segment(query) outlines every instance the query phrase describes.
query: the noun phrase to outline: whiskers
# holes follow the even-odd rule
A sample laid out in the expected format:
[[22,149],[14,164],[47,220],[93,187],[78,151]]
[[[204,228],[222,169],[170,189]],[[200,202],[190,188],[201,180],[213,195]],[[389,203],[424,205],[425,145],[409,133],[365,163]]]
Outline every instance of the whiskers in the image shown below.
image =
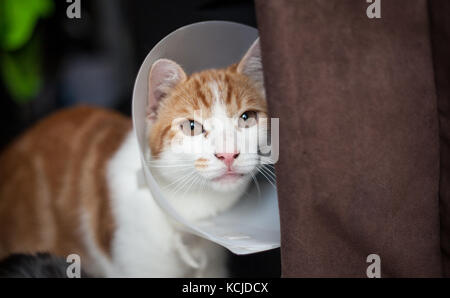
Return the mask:
[[[162,178],[166,175],[158,175],[155,177],[161,187],[161,190],[173,197],[178,197],[182,198],[185,194],[192,190],[203,192],[205,190],[208,180],[199,175],[195,167],[193,159],[176,159],[178,160],[171,159],[170,162],[163,160],[146,160],[146,163],[150,169],[155,169],[161,171],[165,171],[167,176],[168,172],[170,178]],[[167,180],[171,180],[166,185]]]
[[272,186],[274,189],[278,188],[276,186],[276,176],[272,169],[268,167],[265,165],[261,165],[257,166],[257,169],[262,176],[266,178],[266,179]]
[[[159,175],[155,175],[162,190],[170,196],[174,198],[181,198],[190,192],[199,193],[203,193],[209,189],[211,181],[211,177],[218,171],[214,167],[202,170],[200,174],[193,159],[189,159],[165,160],[157,159],[146,161],[149,168],[159,171]],[[274,166],[270,158],[258,156],[250,156],[243,160],[237,165],[240,169],[240,171],[247,172],[247,174],[254,184],[259,198],[262,196],[261,180],[256,176],[261,175],[276,190],[276,178]]]
[[261,162],[256,168],[261,175],[268,181],[275,190],[277,189],[276,184],[276,179],[275,168],[273,164],[274,162],[273,160],[267,157],[261,157]]
[[170,165],[167,161],[163,160],[146,160],[146,164],[150,167],[153,168],[167,168],[188,167],[193,165],[193,161],[189,159],[172,160],[171,158],[170,163],[171,161]]
[[256,165],[256,171],[249,172],[256,186],[257,190],[259,194],[261,193],[260,188],[258,181],[254,172],[258,173],[266,179],[271,185],[276,190],[276,179],[275,168],[273,164],[274,162],[273,160],[267,157],[261,156],[262,157],[257,157],[252,157],[247,159],[240,165],[241,167],[252,166]]
[[261,199],[261,192],[258,180],[257,179],[253,172],[250,172],[251,177],[253,181],[255,184],[258,194],[258,199]]

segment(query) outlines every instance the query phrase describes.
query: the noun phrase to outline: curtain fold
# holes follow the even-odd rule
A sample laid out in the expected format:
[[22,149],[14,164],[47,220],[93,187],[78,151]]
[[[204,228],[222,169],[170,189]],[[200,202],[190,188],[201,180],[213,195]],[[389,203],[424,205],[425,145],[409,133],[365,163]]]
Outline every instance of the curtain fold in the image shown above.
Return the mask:
[[[448,43],[437,52],[432,47],[431,25],[443,26],[430,20],[430,15],[448,23],[448,3],[431,5],[425,0],[381,1],[381,19],[368,19],[366,10],[370,3],[348,0],[331,1],[327,0],[256,0],[257,21],[260,32],[266,89],[271,115],[280,119],[280,159],[276,166],[282,234],[281,241],[282,273],[284,277],[366,277],[367,255],[376,254],[381,258],[381,277],[442,277],[441,246],[448,253],[448,237],[440,235],[440,226],[449,229],[448,211],[449,205],[447,188],[440,186],[440,149],[437,89],[439,89],[439,107],[448,108],[449,92]],[[437,66],[436,58],[448,62],[439,73],[438,80],[443,87],[436,85],[433,65]],[[447,9],[447,14],[441,11],[434,15],[432,9]],[[441,128],[448,125],[441,120]],[[433,41],[434,46],[443,39]]]
[[442,0],[431,0],[429,3],[430,12],[431,36],[433,52],[435,75],[440,127],[440,212],[441,232],[441,244],[443,271],[444,277],[450,277],[450,17],[450,1]]

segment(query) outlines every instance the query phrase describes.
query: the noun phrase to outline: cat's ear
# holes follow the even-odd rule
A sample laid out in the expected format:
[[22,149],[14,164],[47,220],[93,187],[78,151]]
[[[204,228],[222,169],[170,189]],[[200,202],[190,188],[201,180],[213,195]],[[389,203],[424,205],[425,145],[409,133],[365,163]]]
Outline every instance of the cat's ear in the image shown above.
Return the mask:
[[254,43],[251,46],[247,52],[239,63],[237,69],[238,72],[243,74],[251,78],[252,80],[263,88],[264,87],[263,74],[263,69],[261,57],[261,54],[259,38],[258,37]]
[[150,120],[154,120],[156,117],[156,112],[159,105],[162,99],[179,83],[184,81],[188,78],[180,65],[171,60],[167,59],[158,59],[152,66],[149,73],[148,82],[148,95],[147,118]]

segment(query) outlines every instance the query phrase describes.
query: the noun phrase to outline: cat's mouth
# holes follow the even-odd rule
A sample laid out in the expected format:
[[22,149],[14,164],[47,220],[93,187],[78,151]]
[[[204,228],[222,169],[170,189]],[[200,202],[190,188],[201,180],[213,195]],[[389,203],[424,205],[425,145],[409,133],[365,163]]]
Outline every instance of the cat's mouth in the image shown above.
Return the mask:
[[232,171],[229,171],[225,173],[224,174],[213,179],[212,180],[212,181],[217,182],[226,182],[230,183],[235,182],[245,175],[243,174]]

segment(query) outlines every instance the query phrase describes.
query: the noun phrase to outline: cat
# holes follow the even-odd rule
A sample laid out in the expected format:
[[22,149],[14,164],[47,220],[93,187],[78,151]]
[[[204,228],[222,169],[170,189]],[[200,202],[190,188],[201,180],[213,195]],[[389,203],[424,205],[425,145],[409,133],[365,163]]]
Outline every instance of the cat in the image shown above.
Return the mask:
[[[225,249],[217,244],[185,232],[160,209],[148,189],[139,185],[136,178],[141,166],[138,144],[129,119],[115,112],[99,108],[81,106],[63,110],[44,119],[11,144],[0,156],[0,259],[14,253],[30,253],[45,252],[64,257],[70,254],[80,254],[82,267],[90,276],[105,277],[228,277]],[[197,220],[213,216],[230,208],[241,198],[263,162],[263,158],[257,152],[244,150],[244,145],[266,135],[267,115],[259,40],[256,40],[239,62],[226,68],[205,70],[188,76],[176,62],[166,59],[158,59],[151,67],[148,77],[148,107],[147,111],[148,149],[146,153],[146,162],[175,210],[188,220]]]

